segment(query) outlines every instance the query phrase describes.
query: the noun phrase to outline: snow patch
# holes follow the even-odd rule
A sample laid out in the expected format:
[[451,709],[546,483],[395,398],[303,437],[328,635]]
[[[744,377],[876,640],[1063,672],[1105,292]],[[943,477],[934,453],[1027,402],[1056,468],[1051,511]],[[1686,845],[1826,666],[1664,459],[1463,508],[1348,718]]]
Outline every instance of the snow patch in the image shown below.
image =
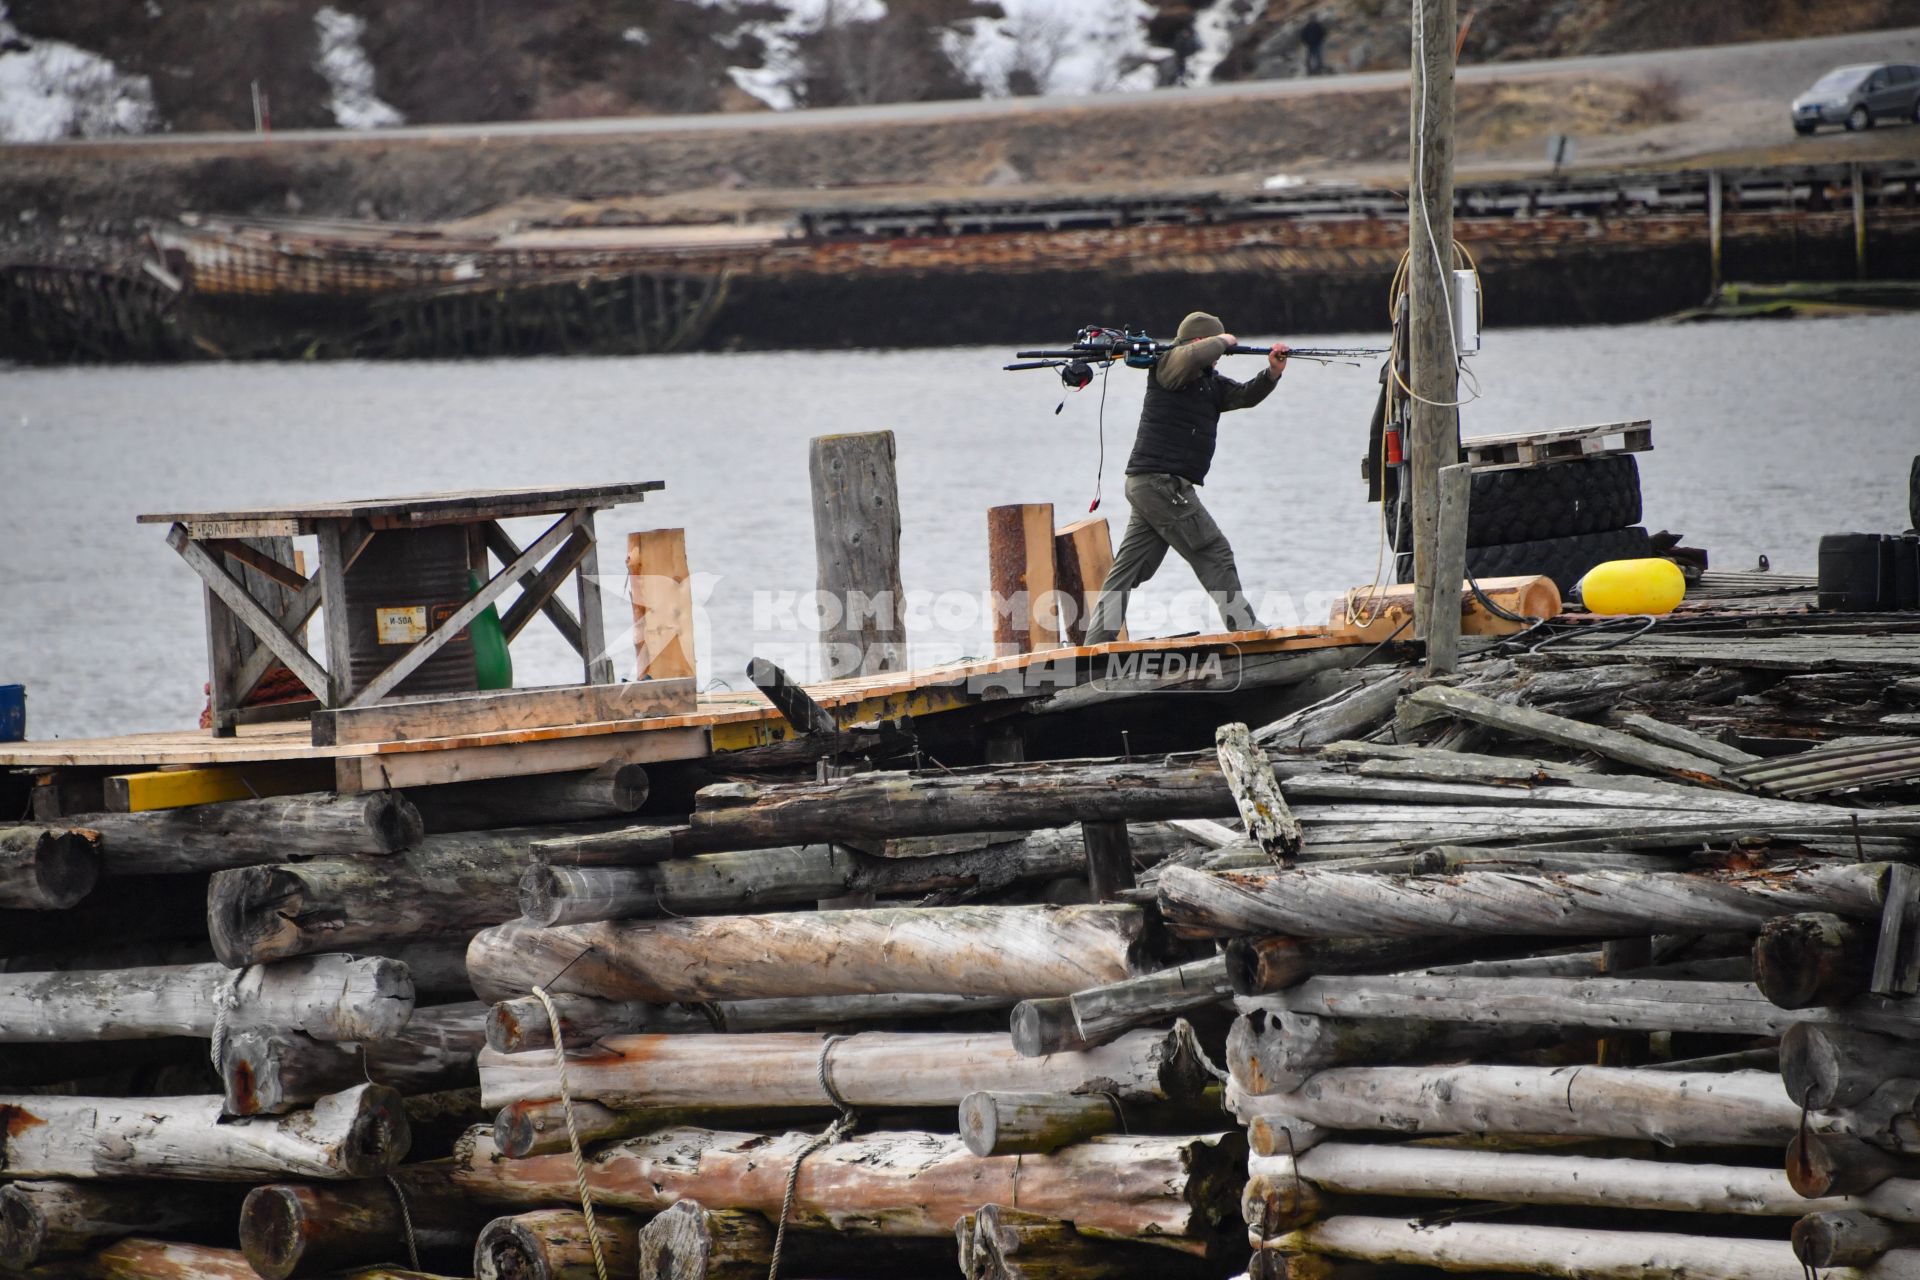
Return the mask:
[[314,18],[320,48],[313,66],[331,88],[329,106],[339,127],[351,129],[370,129],[404,124],[404,116],[374,93],[375,71],[360,42],[367,26],[364,19],[327,5],[316,11]]
[[1147,41],[1146,24],[1154,9],[1144,0],[1003,0],[1005,19],[975,21],[972,32],[948,53],[990,98],[1018,92],[1065,95],[1150,90],[1159,82],[1158,63],[1170,55]]
[[1196,15],[1194,30],[1197,47],[1187,60],[1182,79],[1183,84],[1191,86],[1209,83],[1215,71],[1231,50],[1234,42],[1251,26],[1255,16],[1252,0],[1214,0],[1211,4]]
[[31,38],[17,31],[8,19],[8,5],[0,2],[0,48],[12,50],[0,53],[0,142],[30,143],[56,141],[65,138],[147,133],[161,125],[149,77],[123,74],[110,60],[69,43]]

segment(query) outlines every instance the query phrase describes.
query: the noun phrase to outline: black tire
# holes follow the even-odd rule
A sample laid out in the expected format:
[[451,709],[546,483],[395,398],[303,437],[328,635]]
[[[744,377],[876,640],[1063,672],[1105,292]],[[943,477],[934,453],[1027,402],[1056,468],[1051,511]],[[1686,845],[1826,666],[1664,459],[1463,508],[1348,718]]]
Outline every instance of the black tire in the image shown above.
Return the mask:
[[[1592,567],[1611,560],[1644,558],[1651,555],[1651,542],[1645,527],[1635,527],[1588,534],[1470,548],[1467,555],[1468,573],[1478,580],[1540,573],[1553,579],[1563,597],[1570,596],[1576,584]],[[1396,579],[1402,583],[1412,581],[1412,552],[1404,552],[1396,556]]]
[[1920,456],[1916,456],[1913,461],[1910,472],[1909,506],[1910,528],[1920,530]]
[[1910,121],[1916,125],[1920,125],[1920,97],[1916,97],[1914,105],[1909,114]]
[[1795,133],[1800,136],[1808,136],[1813,134],[1816,129],[1816,125],[1809,123],[1804,123],[1796,122],[1793,126]]
[[[1472,479],[1467,545],[1471,548],[1583,535],[1630,527],[1642,518],[1642,497],[1637,461],[1631,453],[1553,463],[1533,467],[1475,473]],[[1399,550],[1412,546],[1411,499],[1399,505],[1393,545]]]
[[1863,104],[1855,106],[1846,118],[1845,127],[1849,132],[1860,132],[1871,128],[1873,124],[1872,112]]

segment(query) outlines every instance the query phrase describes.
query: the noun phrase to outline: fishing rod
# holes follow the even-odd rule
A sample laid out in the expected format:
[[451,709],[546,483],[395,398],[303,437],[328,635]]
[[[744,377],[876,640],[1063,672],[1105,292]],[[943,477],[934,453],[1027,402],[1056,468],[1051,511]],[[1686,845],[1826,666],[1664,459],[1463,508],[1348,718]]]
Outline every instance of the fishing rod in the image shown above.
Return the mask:
[[[1006,372],[1048,368],[1058,370],[1063,383],[1074,390],[1090,384],[1095,366],[1119,362],[1133,368],[1149,368],[1177,344],[1156,340],[1145,333],[1100,326],[1082,327],[1071,346],[1064,349],[1023,350],[1015,352],[1015,362],[1002,366]],[[1359,364],[1362,359],[1387,355],[1387,349],[1359,348],[1289,348],[1287,357],[1326,364],[1335,363]],[[1236,344],[1225,353],[1232,355],[1268,355],[1273,347]]]

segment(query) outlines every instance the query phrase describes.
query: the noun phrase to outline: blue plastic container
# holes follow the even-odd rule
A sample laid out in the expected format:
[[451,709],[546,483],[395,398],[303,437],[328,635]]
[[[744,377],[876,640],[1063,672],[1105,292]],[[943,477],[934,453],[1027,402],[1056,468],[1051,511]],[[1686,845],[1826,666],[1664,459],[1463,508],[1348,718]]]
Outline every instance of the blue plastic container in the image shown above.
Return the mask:
[[0,742],[23,741],[26,736],[26,713],[25,686],[17,684],[0,685]]

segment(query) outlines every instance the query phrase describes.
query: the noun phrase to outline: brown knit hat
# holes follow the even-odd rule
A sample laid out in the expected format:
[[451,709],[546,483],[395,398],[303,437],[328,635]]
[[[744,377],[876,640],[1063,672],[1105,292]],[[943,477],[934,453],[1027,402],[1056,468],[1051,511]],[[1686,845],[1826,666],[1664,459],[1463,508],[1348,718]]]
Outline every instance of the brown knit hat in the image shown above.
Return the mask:
[[1190,312],[1181,322],[1176,333],[1176,340],[1180,342],[1220,335],[1225,332],[1225,326],[1217,316],[1201,311]]

